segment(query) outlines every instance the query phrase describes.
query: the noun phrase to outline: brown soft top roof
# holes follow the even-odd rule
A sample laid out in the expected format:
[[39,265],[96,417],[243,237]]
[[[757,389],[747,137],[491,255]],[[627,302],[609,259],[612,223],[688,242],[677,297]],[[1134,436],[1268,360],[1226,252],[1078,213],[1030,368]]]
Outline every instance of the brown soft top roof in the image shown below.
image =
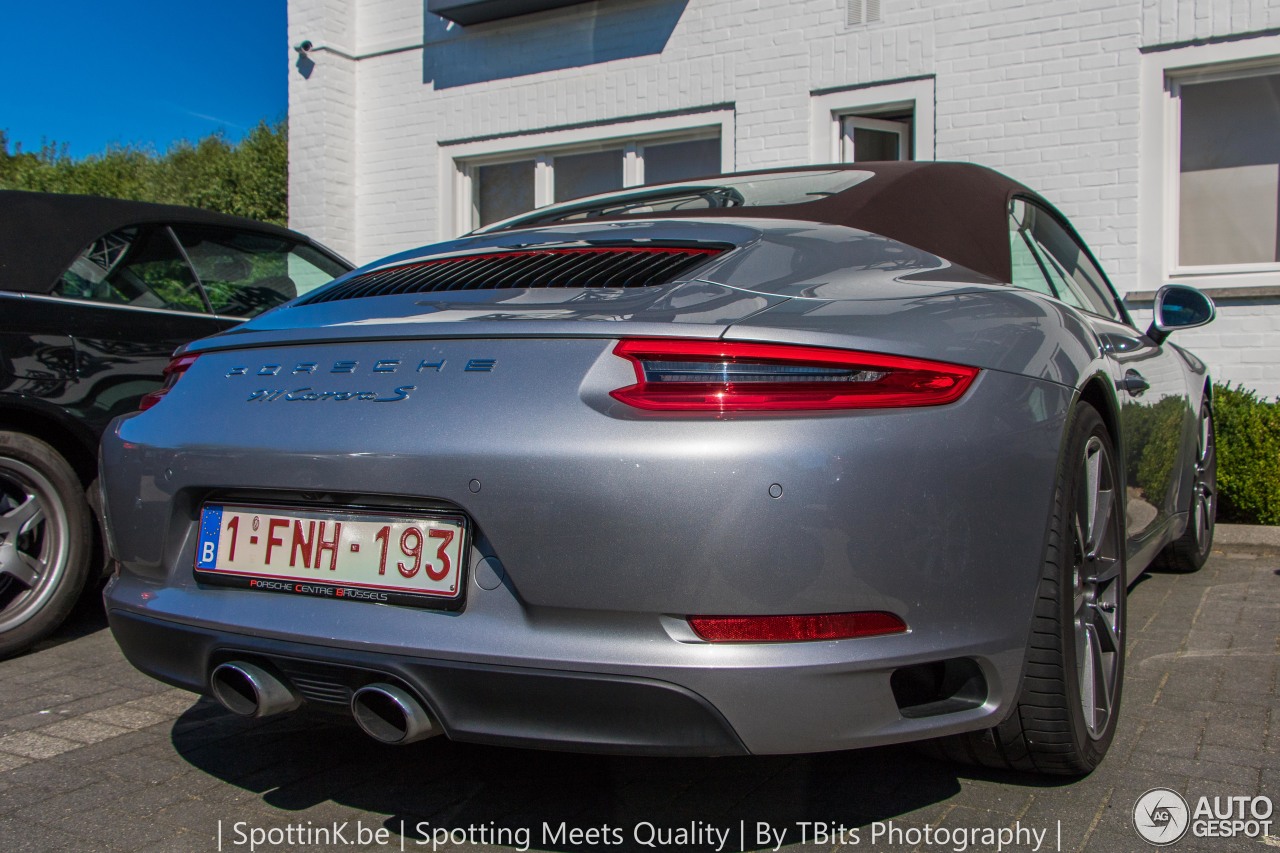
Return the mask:
[[[802,208],[813,212],[809,217],[879,234],[923,250],[1005,283],[1012,279],[1009,225],[1010,203],[1014,196],[1028,196],[1048,205],[1027,187],[987,167],[966,163],[940,162],[878,162],[854,164],[849,168],[874,172],[874,177],[833,196],[790,207],[798,214]],[[757,213],[768,208],[752,208]]]
[[[874,176],[847,189],[822,198],[791,204],[645,212],[644,218],[750,218],[789,219],[836,224],[875,233],[915,247],[1002,282],[1012,280],[1009,228],[1009,204],[1014,196],[1026,196],[1052,209],[1044,199],[1017,181],[991,169],[971,163],[924,161],[889,161],[762,170],[682,181],[677,185],[714,185],[718,178],[824,170],[870,171]],[[532,227],[539,223],[531,216],[528,226],[517,222],[512,227]],[[618,216],[600,220],[635,218]]]
[[154,224],[191,224],[230,227],[255,231],[313,245],[309,238],[285,228],[249,219],[193,208],[79,195],[0,190],[0,290],[47,293],[84,248],[98,238],[124,227]]

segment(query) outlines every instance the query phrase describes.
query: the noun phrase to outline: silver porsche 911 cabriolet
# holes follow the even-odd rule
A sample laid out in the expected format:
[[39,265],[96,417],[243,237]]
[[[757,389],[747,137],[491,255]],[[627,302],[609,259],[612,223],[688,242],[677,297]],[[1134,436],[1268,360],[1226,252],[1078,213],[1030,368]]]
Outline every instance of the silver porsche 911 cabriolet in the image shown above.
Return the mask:
[[821,751],[936,738],[947,755],[1044,773],[1083,774],[1103,759],[1116,727],[1124,670],[1126,584],[1156,560],[1183,571],[1200,567],[1211,545],[1216,494],[1211,392],[1205,366],[1166,336],[1213,319],[1213,304],[1190,287],[1162,288],[1149,329],[1138,328],[1073,228],[1035,192],[984,167],[944,163],[884,163],[749,173],[619,192],[546,207],[464,237],[372,263],[237,328],[180,349],[161,389],[111,426],[102,445],[102,492],[115,575],[106,592],[111,628],[130,661],[161,681],[214,696],[233,712],[263,717],[307,706],[343,710],[379,741],[401,743],[440,733],[464,741],[596,751],[696,755]]

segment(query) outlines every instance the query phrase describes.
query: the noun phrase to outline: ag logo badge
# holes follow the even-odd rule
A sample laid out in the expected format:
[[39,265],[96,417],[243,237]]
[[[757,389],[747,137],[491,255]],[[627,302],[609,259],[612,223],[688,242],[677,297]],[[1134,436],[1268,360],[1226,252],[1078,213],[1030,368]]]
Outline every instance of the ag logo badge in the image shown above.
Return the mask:
[[1138,798],[1133,810],[1133,825],[1140,836],[1149,843],[1159,846],[1172,844],[1180,840],[1188,831],[1190,814],[1186,800],[1175,791],[1165,788],[1153,788]]

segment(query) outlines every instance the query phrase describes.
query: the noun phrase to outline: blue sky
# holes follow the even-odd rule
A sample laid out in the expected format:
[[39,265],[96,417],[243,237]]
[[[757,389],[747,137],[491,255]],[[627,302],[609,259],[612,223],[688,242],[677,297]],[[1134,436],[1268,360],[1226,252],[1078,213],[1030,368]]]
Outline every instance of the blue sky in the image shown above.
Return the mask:
[[293,56],[287,42],[285,0],[135,0],[129,3],[80,0],[4,0],[0,44],[0,129],[26,150],[36,150],[44,140],[67,144],[74,158],[102,152],[111,143],[150,146],[162,153],[175,139],[197,139],[220,129],[235,141],[260,120],[282,118],[287,110],[287,84]]

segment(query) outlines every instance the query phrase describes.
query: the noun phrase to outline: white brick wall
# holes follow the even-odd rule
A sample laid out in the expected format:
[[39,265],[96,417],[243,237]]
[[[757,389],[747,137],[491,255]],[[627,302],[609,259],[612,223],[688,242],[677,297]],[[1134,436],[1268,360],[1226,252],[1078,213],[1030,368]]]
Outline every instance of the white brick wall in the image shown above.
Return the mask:
[[1142,0],[1142,27],[1144,44],[1164,44],[1186,42],[1236,34],[1254,33],[1280,27],[1280,6],[1267,0]]
[[[1280,3],[1247,0],[882,0],[882,22],[847,28],[844,0],[608,0],[471,28],[451,26],[426,12],[423,0],[289,0],[291,44],[305,38],[341,51],[316,51],[309,78],[290,67],[291,223],[360,261],[452,235],[453,162],[437,143],[583,124],[599,124],[727,104],[733,112],[732,170],[812,162],[812,92],[933,75],[936,98],[936,158],[979,162],[999,169],[1043,192],[1071,218],[1122,292],[1155,289],[1161,283],[1159,266],[1139,264],[1141,123],[1163,120],[1143,113],[1140,67],[1144,48],[1280,28]],[[1203,356],[1238,381],[1272,382],[1265,364],[1228,361],[1225,331]],[[1236,321],[1225,305],[1218,329]]]
[[[299,55],[290,50],[289,161],[290,225],[320,240],[351,259],[359,258],[358,234],[353,221],[357,177],[356,106],[357,64],[330,53],[311,53],[314,63],[308,70],[298,68]],[[353,9],[344,0],[290,0],[288,7],[289,45],[297,45],[305,39],[316,45],[334,46],[347,50],[356,40],[356,20]]]

